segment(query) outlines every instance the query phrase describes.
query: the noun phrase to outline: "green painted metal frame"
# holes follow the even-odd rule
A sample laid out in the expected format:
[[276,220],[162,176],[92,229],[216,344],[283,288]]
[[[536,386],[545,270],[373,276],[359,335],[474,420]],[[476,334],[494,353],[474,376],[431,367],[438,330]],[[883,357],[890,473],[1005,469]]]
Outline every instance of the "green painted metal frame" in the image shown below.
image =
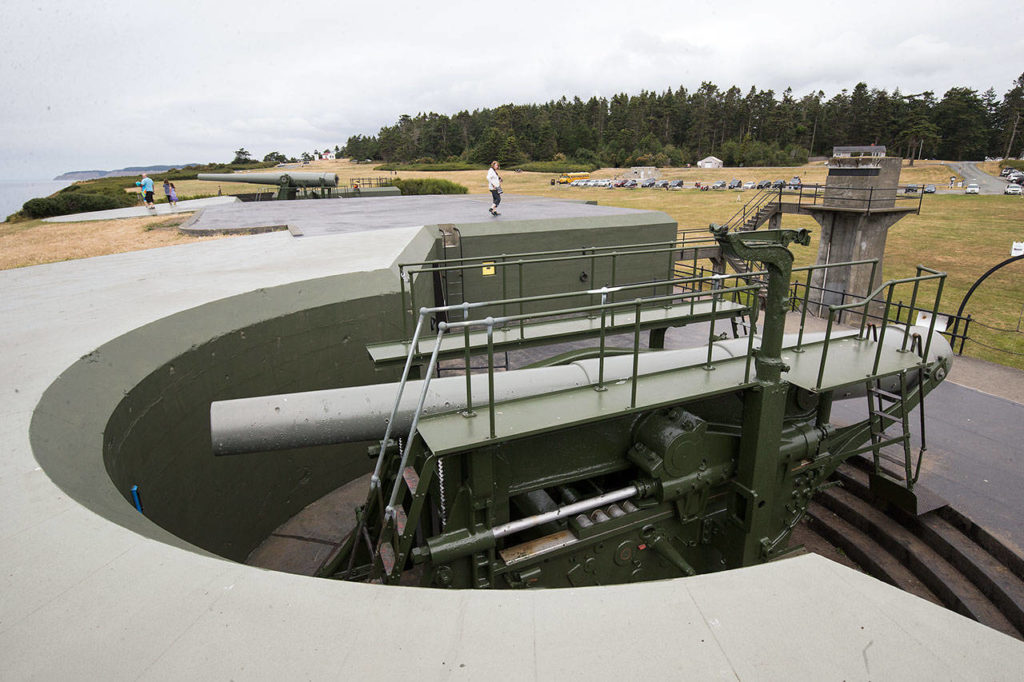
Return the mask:
[[[598,260],[610,260],[610,281],[604,285],[611,288],[617,287],[617,261],[621,258],[664,253],[668,258],[666,278],[671,278],[679,250],[699,244],[713,244],[714,240],[707,237],[692,239],[685,235],[684,239],[627,246],[592,246],[568,250],[542,251],[421,261],[399,265],[399,277],[403,336],[408,335],[409,319],[416,316],[415,286],[417,276],[425,274],[432,276],[449,272],[464,272],[471,268],[493,267],[502,273],[502,288],[500,298],[492,303],[510,303],[513,297],[508,290],[507,273],[514,266],[517,270],[518,289],[514,296],[515,301],[527,301],[533,298],[526,295],[523,288],[523,269],[528,265],[568,264],[583,261],[589,262],[593,273]],[[589,294],[592,290],[588,292],[572,292],[576,296]],[[508,314],[508,310],[503,308],[502,315]]]
[[[726,316],[718,306],[730,297],[748,300],[752,323],[758,319],[761,282],[724,288],[723,279],[761,278],[765,272],[711,278],[680,278],[690,284],[711,283],[711,294],[703,290],[609,302],[607,287],[583,293],[601,295],[601,304],[534,313],[439,323],[420,397],[406,445],[398,447],[398,472],[385,503],[378,486],[377,509],[383,516],[374,568],[381,581],[396,583],[401,572],[392,570],[411,556],[413,536],[402,507],[406,491],[414,494],[409,520],[419,517],[428,485],[435,479],[443,497],[443,460],[496,445],[721,394],[743,391],[744,413],[733,490],[750,504],[742,514],[744,534],[742,541],[726,551],[731,564],[744,565],[773,556],[799,516],[797,513],[777,535],[780,508],[764,507],[767,500],[778,501],[782,482],[774,476],[788,446],[781,442],[785,392],[790,384],[824,395],[826,417],[833,388],[898,372],[903,380],[911,368],[921,372],[927,360],[935,316],[929,329],[929,341],[924,344],[905,327],[901,347],[882,353],[887,328],[898,321],[889,320],[894,288],[913,285],[911,309],[915,309],[921,283],[938,279],[935,309],[941,297],[944,274],[919,266],[915,277],[888,281],[857,302],[829,307],[829,320],[823,340],[805,343],[804,330],[810,289],[806,286],[796,346],[783,347],[782,330],[789,299],[789,278],[793,272],[835,267],[871,265],[873,275],[878,262],[866,261],[791,269],[792,254],[785,248],[789,241],[807,243],[806,231],[766,231],[735,234],[722,229],[715,235],[724,250],[767,265],[768,292],[760,348],[753,347],[757,332],[751,327],[745,356],[713,361],[714,320]],[[570,313],[599,318],[599,376],[595,384],[540,396],[504,401],[496,405],[494,387],[495,330]],[[710,296],[711,307],[707,359],[701,363],[645,375],[637,373],[643,308]],[[455,338],[460,330],[466,366],[466,410],[422,417],[423,400],[446,337]],[[819,420],[820,437],[829,439],[829,451],[791,474],[805,476],[812,488],[827,486],[823,478],[846,457],[879,445],[858,446],[872,437],[872,423],[838,429]],[[605,338],[616,311],[632,310],[633,362],[630,378],[609,384],[604,379]],[[486,570],[488,575],[475,578],[479,586],[494,583],[494,546],[477,545],[493,521],[479,518],[465,529],[465,546],[451,545],[460,555],[472,553],[488,557],[486,564],[474,564],[473,572]],[[476,419],[470,383],[470,349],[486,347],[488,384],[487,420]],[[518,299],[420,309],[416,331],[408,345],[403,386],[414,358],[422,355],[419,338],[429,314],[443,310],[471,310],[498,303],[515,305]],[[905,421],[907,413],[942,376],[927,376],[912,392],[902,385],[907,396],[884,414]],[[830,373],[823,371],[830,353],[846,357],[869,356],[853,365],[872,368],[867,378],[840,369]],[[867,309],[883,292],[887,292],[882,327],[868,335]],[[835,331],[834,322],[839,312],[862,309],[860,329]],[[636,289],[681,284],[680,279],[633,285]],[[523,298],[527,300],[580,296],[579,291]],[[471,331],[482,328],[487,343],[473,343]],[[389,446],[387,435],[381,444],[378,472]],[[420,474],[405,475],[417,457],[421,462]],[[908,490],[913,486],[908,468]]]

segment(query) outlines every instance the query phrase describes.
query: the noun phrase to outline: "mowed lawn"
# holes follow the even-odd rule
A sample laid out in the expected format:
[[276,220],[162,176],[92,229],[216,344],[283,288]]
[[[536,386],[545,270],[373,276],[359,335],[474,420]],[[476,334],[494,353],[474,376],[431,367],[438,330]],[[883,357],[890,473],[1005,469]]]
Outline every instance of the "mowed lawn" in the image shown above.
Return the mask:
[[[1015,196],[971,196],[956,193],[925,196],[921,214],[906,216],[890,229],[883,273],[886,279],[912,276],[918,263],[948,273],[940,307],[943,312],[955,312],[969,288],[988,269],[1009,257],[1012,241],[1024,241],[1024,198]],[[56,225],[35,221],[0,226],[0,269],[167,245],[196,239],[178,234],[167,218],[141,218],[132,220]],[[751,198],[756,192],[637,189],[576,188],[550,184],[554,174],[501,170],[506,192],[580,200],[594,200],[603,205],[663,211],[679,223],[680,230],[706,229],[710,223],[724,223]],[[1024,334],[1019,331],[1024,303],[1024,260],[1007,266],[986,280],[973,295],[965,311],[973,318],[964,354],[1024,370]],[[662,178],[705,183],[735,178],[745,181],[786,179],[798,174],[805,183],[824,183],[827,169],[822,163],[788,168],[665,169]],[[301,170],[338,173],[342,185],[353,178],[438,177],[465,185],[471,193],[486,193],[485,171],[411,172],[374,171],[372,166],[341,160],[310,163]],[[904,166],[900,183],[935,184],[941,189],[947,186],[951,171],[939,162],[918,162],[914,167]],[[814,264],[818,247],[819,227],[810,216],[783,216],[783,228],[807,228],[813,233],[810,247],[793,246],[797,266]],[[216,183],[185,181],[177,183],[179,194],[216,194]],[[235,191],[252,192],[255,185],[222,184],[225,194]],[[591,177],[608,179],[622,173],[622,169],[599,169]],[[924,286],[919,300],[934,300],[934,288]],[[897,298],[909,304],[910,290],[898,290]],[[504,214],[515,217],[511,207]]]
[[[910,214],[889,229],[883,268],[885,280],[912,276],[919,264],[947,273],[939,310],[954,314],[968,290],[987,270],[1009,258],[1012,241],[1024,241],[1024,198],[1017,196],[981,196],[957,194],[925,195],[920,215]],[[972,295],[963,313],[973,317],[964,354],[1024,370],[1024,323],[1020,322],[1024,306],[1024,260],[1009,264],[985,280]],[[663,211],[678,221],[681,230],[707,228],[710,222],[725,223],[755,192],[642,190],[554,188],[549,187],[536,193],[598,200],[601,204]],[[810,216],[783,215],[782,226],[787,229],[808,228],[812,234],[810,247],[793,246],[796,265],[811,265],[816,260],[820,228]],[[919,302],[934,301],[935,286],[925,284],[919,292]],[[910,287],[897,288],[895,299],[910,304]]]

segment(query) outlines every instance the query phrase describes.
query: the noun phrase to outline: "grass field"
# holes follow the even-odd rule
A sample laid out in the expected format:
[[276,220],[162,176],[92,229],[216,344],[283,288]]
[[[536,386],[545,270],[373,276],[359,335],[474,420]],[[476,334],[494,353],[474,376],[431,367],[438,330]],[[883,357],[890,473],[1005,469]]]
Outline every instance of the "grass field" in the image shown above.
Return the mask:
[[[915,266],[920,263],[948,273],[941,310],[954,313],[967,290],[987,269],[1009,257],[1011,242],[1024,240],[1024,199],[1014,196],[968,196],[957,194],[926,196],[921,214],[904,217],[889,232],[884,270],[886,279],[913,275]],[[156,247],[197,240],[173,229],[184,217],[166,218],[157,217],[85,223],[53,224],[37,221],[0,225],[0,269]],[[595,200],[604,205],[663,211],[678,222],[681,229],[706,229],[709,223],[726,221],[754,194],[750,192],[702,192],[683,190],[576,188],[550,185],[553,174],[505,171],[501,171],[507,192],[561,198]],[[1024,303],[1024,262],[1014,263],[991,277],[975,292],[966,311],[975,318],[964,354],[1024,370],[1024,334],[1015,331],[999,332],[984,327],[1017,330]],[[821,163],[792,168],[665,169],[663,178],[707,182],[735,177],[741,180],[786,179],[798,174],[805,183],[824,183],[827,170]],[[340,160],[313,162],[301,170],[338,173],[342,184],[355,177],[388,177],[396,174],[374,170],[371,165]],[[905,163],[900,182],[944,185],[952,172],[939,162],[918,162],[911,169]],[[484,171],[452,171],[448,172],[401,172],[401,177],[439,177],[465,185],[471,193],[487,193]],[[784,216],[783,227],[812,230],[811,247],[794,247],[797,265],[811,265],[816,258],[818,227],[810,216]],[[217,183],[183,181],[176,183],[179,195],[216,194]],[[256,185],[220,183],[223,193],[255,191]],[[621,169],[601,169],[591,174],[596,178],[609,178],[621,173]],[[924,288],[922,297],[935,295]]]
[[149,217],[69,223],[48,223],[38,220],[15,223],[0,223],[0,269],[9,269],[56,262],[207,240],[212,237],[195,237],[183,234],[177,228],[191,213],[175,216]]

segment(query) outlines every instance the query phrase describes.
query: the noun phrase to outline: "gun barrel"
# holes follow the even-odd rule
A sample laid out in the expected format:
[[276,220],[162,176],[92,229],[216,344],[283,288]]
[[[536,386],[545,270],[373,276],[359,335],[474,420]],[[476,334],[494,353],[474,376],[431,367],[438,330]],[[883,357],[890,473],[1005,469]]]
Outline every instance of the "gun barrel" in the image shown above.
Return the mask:
[[[398,384],[371,385],[212,402],[210,410],[212,445],[215,456],[379,439],[383,436],[398,390]],[[594,384],[598,376],[598,360],[590,359],[555,367],[517,370],[498,374],[494,377],[495,401],[501,401]],[[465,408],[465,377],[446,377],[432,380],[424,405],[424,415]],[[637,373],[642,375],[704,362],[707,356],[707,347],[692,348],[641,354]],[[422,386],[422,381],[410,381],[406,386],[393,428],[395,434],[408,433]],[[628,379],[632,374],[632,356],[618,356],[605,359],[605,381],[612,382]],[[713,362],[746,354],[748,340],[743,337],[714,343]],[[474,406],[486,404],[488,394],[487,375],[475,375],[470,379]],[[937,333],[933,336],[929,362],[953,356],[947,341]],[[864,382],[859,380],[836,391],[835,399],[863,397],[865,388]],[[884,390],[899,391],[898,377],[890,376],[882,380]],[[805,334],[804,340],[809,343],[824,338],[824,333]],[[795,345],[796,335],[787,335],[786,342]],[[910,383],[916,385],[916,374],[911,372]],[[887,345],[899,341],[887,339]]]
[[282,185],[292,187],[338,187],[338,176],[333,173],[295,172],[276,172],[240,173],[199,173],[197,179],[202,181],[221,182],[230,182],[267,185]]
[[[214,455],[224,455],[378,439],[382,437],[398,392],[398,384],[374,385],[220,401],[211,403],[211,433]],[[595,383],[598,376],[598,360],[592,359],[555,367],[525,369],[500,373],[494,377],[495,400],[500,401],[546,393]],[[461,409],[466,406],[466,383],[464,377],[446,377],[432,380],[424,406],[424,415]],[[707,353],[703,347],[641,355],[639,373],[644,374],[702,361]],[[409,381],[404,391],[393,429],[397,435],[408,431],[422,387],[422,381]],[[620,356],[605,359],[605,381],[612,382],[626,379],[632,375],[632,356]],[[715,360],[733,357],[746,351],[746,339],[715,343]],[[471,378],[473,402],[479,406],[487,401],[488,391],[487,375],[478,374]]]

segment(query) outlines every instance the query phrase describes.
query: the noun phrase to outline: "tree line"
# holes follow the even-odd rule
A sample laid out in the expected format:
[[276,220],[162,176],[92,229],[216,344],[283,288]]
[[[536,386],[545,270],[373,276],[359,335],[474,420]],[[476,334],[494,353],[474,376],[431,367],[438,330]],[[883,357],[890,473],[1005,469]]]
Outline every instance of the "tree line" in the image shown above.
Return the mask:
[[931,91],[911,94],[868,87],[863,81],[828,98],[821,89],[797,98],[789,87],[780,94],[752,87],[745,95],[736,85],[724,90],[707,81],[691,92],[684,87],[659,93],[646,91],[603,97],[561,99],[541,104],[511,104],[448,115],[431,112],[401,116],[395,124],[382,127],[375,136],[353,135],[341,151],[348,157],[398,163],[466,162],[486,164],[496,159],[506,165],[534,161],[566,160],[596,166],[626,167],[636,165],[681,166],[713,154],[731,166],[795,165],[805,163],[809,156],[831,155],[832,146],[880,144],[903,158],[938,158],[961,161],[1020,154],[1024,136],[1024,73],[1000,99],[993,87],[982,93],[966,87],[952,87],[940,99]]

